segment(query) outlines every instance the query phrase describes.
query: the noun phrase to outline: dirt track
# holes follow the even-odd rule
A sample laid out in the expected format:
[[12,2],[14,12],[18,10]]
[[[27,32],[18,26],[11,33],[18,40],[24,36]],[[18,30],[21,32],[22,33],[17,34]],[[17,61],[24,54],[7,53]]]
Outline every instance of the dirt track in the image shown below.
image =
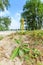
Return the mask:
[[[30,48],[36,48],[40,50],[42,53],[43,51],[43,44],[42,46],[41,41],[43,41],[43,40],[40,40],[38,41],[40,44],[36,46],[37,45],[33,45],[33,43],[34,43],[36,39],[33,39],[33,37],[29,37],[28,34],[20,36],[22,35],[19,34],[14,34],[12,33],[11,35],[3,37],[5,38],[1,40],[0,43],[0,64],[3,65],[22,65],[22,62],[23,64],[24,65],[25,63],[24,64],[22,60],[21,62],[19,57],[17,57],[13,60],[14,61],[10,60],[10,58],[13,48],[14,50],[16,46],[17,48],[18,44],[17,44],[12,40],[14,39],[16,39],[21,38],[19,36],[23,37],[22,38],[23,43],[28,43]],[[40,58],[40,59],[38,57],[38,61],[41,59],[41,62],[43,62],[43,54]],[[35,64],[33,65],[38,65],[34,62]],[[33,59],[31,60],[35,60],[37,59]],[[30,64],[28,64],[28,65],[32,65]],[[43,64],[42,63],[42,65],[43,65]],[[26,65],[27,65],[27,64],[26,64]]]
[[0,35],[4,36],[8,35],[12,33],[15,33],[17,31],[0,31]]
[[4,38],[4,39],[0,41],[0,64],[3,65],[21,65],[22,62],[21,62],[19,58],[16,57],[13,61],[11,59],[10,61],[10,56],[12,51],[17,45],[12,41],[8,38]]

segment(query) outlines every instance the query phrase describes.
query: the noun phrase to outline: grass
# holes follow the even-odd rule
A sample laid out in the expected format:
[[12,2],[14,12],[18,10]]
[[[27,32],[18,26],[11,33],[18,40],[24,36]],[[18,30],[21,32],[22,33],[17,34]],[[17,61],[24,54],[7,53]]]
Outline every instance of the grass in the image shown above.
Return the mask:
[[4,39],[3,38],[3,36],[0,36],[0,40]]
[[34,34],[41,33],[43,36],[43,30],[35,30],[31,31],[27,30],[23,32],[16,32],[20,34],[25,34],[23,35],[27,34],[36,33]]

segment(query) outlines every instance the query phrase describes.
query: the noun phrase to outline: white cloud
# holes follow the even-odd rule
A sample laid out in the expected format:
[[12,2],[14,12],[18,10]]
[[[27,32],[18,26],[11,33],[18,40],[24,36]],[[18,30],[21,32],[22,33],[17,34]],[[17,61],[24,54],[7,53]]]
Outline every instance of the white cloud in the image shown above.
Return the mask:
[[11,25],[8,27],[11,29],[19,29],[20,28],[20,24],[18,20],[17,20],[12,17],[11,16],[11,21],[12,21]]
[[20,13],[17,12],[15,15],[15,17],[20,17]]
[[20,13],[17,12],[14,17],[11,17],[11,21],[12,21],[11,25],[8,27],[11,29],[20,29],[20,20],[21,16]]
[[7,11],[5,7],[4,11],[0,11],[0,17],[4,16],[8,16],[10,13],[8,10]]
[[20,20],[21,16],[20,13],[17,12],[14,17],[15,17],[16,20],[17,17],[17,20]]

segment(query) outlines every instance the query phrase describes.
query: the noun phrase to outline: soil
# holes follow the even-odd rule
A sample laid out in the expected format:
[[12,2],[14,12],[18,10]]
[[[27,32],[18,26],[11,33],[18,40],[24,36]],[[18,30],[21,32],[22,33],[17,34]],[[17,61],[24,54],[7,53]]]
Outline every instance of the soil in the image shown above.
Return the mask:
[[[38,40],[39,44],[38,45],[36,44],[35,46],[33,43],[36,41],[37,39],[34,40],[34,38],[30,36],[28,36],[28,34],[25,34],[25,35],[19,35],[19,34],[15,34],[13,33],[5,37],[0,41],[0,63],[1,65],[32,65],[31,62],[28,61],[28,64],[26,63],[26,61],[20,60],[20,58],[19,57],[15,57],[15,59],[14,60],[10,60],[10,57],[13,49],[15,49],[15,47],[17,47],[18,46],[18,44],[16,44],[16,42],[14,41],[14,39],[19,39],[20,37],[21,36],[22,40],[23,43],[27,43],[29,45],[30,48],[37,48],[38,50],[40,50],[41,53],[42,53],[42,55],[39,58],[35,58],[35,59],[30,59],[33,60],[34,62],[33,62],[33,65],[37,65],[36,63],[37,63],[38,60],[39,61],[43,64],[43,44],[41,42],[43,42],[43,40],[41,39]],[[29,64],[30,63],[30,64]]]

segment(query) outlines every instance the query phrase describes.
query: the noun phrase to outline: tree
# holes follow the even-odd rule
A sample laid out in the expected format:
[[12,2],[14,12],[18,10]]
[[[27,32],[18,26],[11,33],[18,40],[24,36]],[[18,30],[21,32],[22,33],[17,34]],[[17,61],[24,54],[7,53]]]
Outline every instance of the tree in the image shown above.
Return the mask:
[[43,2],[40,0],[27,0],[26,3],[23,8],[22,17],[24,18],[26,25],[26,29],[31,30],[37,29],[41,29],[42,25],[43,17]]
[[[8,30],[9,28],[9,24],[10,26],[11,21],[10,17],[6,16],[7,17],[2,16],[4,17],[0,17],[0,31],[3,30]],[[9,0],[0,0],[0,11],[4,11],[6,7],[7,10],[9,8],[7,7],[11,4],[9,4]]]
[[4,17],[0,18],[0,31],[3,30],[8,30],[9,28],[9,24],[10,26],[11,21],[9,17]]
[[9,0],[0,0],[0,12],[2,10],[3,12],[5,8],[8,9],[8,7],[10,4],[9,5]]

